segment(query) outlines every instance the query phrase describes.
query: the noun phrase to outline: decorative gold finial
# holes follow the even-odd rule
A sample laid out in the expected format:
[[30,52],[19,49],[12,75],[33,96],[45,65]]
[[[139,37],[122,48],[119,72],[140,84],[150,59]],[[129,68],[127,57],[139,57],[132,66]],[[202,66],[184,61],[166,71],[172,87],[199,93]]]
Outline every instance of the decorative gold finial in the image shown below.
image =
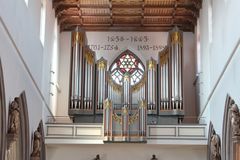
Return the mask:
[[75,45],[77,43],[83,43],[84,35],[84,33],[80,32],[72,32],[72,45]]
[[156,69],[156,62],[152,57],[151,59],[147,61],[148,70],[149,69]]
[[107,67],[107,61],[102,57],[103,58],[99,59],[97,63],[98,69],[106,69]]

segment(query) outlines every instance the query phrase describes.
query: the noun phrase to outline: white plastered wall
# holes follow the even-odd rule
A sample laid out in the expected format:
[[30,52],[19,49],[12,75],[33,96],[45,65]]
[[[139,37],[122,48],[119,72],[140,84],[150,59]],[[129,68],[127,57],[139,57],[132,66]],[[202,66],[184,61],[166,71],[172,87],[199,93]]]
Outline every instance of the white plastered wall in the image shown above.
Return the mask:
[[59,146],[53,145],[47,146],[47,160],[62,160],[71,159],[76,160],[74,159],[81,160],[93,160],[98,153],[102,160],[150,160],[154,153],[159,160],[177,160],[175,159],[182,160],[206,160],[206,146],[163,146],[157,145],[135,144],[117,144],[92,145],[71,145],[71,147],[68,145],[57,145]]
[[203,7],[200,13],[200,31],[201,53],[201,71],[202,73],[200,77],[201,82],[200,105],[202,116],[212,121],[215,129],[217,133],[221,136],[222,134],[222,127],[224,107],[227,94],[228,94],[240,105],[240,82],[239,84],[240,76],[239,64],[240,56],[239,44],[240,36],[240,21],[237,21],[237,17],[240,17],[240,12],[239,8],[240,4],[240,1],[236,0],[220,0],[216,1],[212,0],[212,41],[213,42],[209,41],[210,34],[209,32],[211,25],[209,25],[209,6],[211,1],[203,1]]
[[28,5],[26,5],[24,0],[18,1],[0,1],[0,56],[2,61],[6,98],[6,111],[8,112],[9,103],[18,95],[25,90],[27,101],[30,129],[30,135],[32,135],[33,131],[37,129],[38,124],[41,119],[46,120],[47,116],[51,115],[54,111],[49,99],[49,86],[50,78],[43,76],[50,71],[50,68],[44,66],[52,60],[53,48],[55,44],[58,48],[58,43],[54,43],[52,36],[54,29],[58,35],[58,27],[54,24],[55,16],[51,1],[46,0],[46,28],[45,45],[42,45],[39,35],[40,33],[40,1],[29,1]]

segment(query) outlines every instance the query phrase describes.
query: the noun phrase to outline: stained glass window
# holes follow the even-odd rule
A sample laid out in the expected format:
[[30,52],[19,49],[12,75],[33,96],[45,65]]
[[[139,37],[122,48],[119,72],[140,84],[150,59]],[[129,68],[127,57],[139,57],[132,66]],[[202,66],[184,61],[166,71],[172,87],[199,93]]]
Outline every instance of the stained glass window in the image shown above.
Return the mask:
[[122,85],[122,83],[123,75],[127,73],[128,74],[130,75],[131,79],[131,85],[134,85],[138,83],[143,78],[144,70],[144,66],[143,64],[138,57],[136,57],[133,53],[128,50],[124,52],[114,61],[115,62],[111,65],[110,70],[112,79],[117,83],[117,84]]

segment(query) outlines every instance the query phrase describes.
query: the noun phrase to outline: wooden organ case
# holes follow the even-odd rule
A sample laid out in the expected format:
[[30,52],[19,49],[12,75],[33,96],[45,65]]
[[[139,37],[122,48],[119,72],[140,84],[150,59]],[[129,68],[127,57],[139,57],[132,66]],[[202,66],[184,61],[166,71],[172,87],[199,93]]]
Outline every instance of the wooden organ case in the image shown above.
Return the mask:
[[104,127],[104,137],[105,141],[123,141],[134,142],[132,141],[143,142],[146,140],[146,129],[147,124],[163,124],[170,120],[170,124],[176,124],[181,120],[184,114],[182,72],[182,64],[183,44],[182,33],[176,26],[169,34],[168,45],[160,52],[158,61],[152,58],[145,60],[144,64],[132,51],[128,50],[121,53],[114,61],[109,64],[106,57],[95,60],[95,53],[87,47],[86,42],[85,33],[77,29],[72,32],[71,66],[70,77],[69,115],[73,116],[74,121],[79,123],[84,122],[99,123],[103,123]]

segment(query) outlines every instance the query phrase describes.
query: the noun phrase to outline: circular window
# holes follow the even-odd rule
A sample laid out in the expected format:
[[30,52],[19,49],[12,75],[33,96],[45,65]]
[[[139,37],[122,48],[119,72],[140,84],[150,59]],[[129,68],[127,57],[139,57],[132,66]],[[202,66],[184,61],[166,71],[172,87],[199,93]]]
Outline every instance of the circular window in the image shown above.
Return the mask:
[[124,73],[125,74],[129,74],[131,78],[131,85],[134,85],[138,83],[143,78],[144,70],[144,66],[143,64],[138,57],[137,57],[131,52],[127,50],[128,51],[123,52],[113,63],[110,68],[110,73],[113,80],[113,81],[119,85],[122,85],[122,81]]

